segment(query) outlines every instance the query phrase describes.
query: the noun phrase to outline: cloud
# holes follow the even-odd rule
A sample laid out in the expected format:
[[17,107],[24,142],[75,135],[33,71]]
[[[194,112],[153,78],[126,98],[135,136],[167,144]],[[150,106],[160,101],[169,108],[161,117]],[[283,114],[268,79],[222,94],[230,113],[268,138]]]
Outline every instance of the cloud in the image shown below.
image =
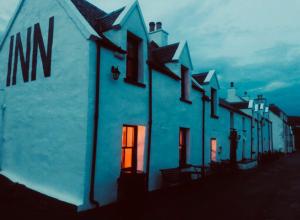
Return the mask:
[[[233,0],[187,0],[174,2],[174,0],[139,0],[146,22],[155,21],[163,21],[163,26],[170,34],[170,43],[184,39],[188,40],[195,69],[195,73],[215,69],[222,76],[220,81],[224,95],[230,81],[235,81],[239,91],[250,91],[253,96],[259,93],[265,93],[271,101],[275,101],[290,113],[296,109],[300,115],[300,105],[293,101],[298,100],[296,87],[300,85],[300,22],[296,22],[299,16],[300,0],[263,0],[253,0],[249,1]],[[2,31],[18,0],[0,0],[0,31]],[[133,0],[89,0],[106,11],[112,11],[127,4]]]

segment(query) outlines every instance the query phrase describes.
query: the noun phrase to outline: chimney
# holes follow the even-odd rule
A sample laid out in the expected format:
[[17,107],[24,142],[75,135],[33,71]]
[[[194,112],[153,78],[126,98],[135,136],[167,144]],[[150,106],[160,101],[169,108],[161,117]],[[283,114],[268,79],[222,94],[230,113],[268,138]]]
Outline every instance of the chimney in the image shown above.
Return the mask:
[[164,30],[163,30],[162,26],[162,22],[158,22],[154,23],[155,22],[150,22],[149,25],[149,35],[150,41],[153,41],[161,47],[168,45],[168,36],[169,34]]
[[251,100],[250,99],[250,98],[247,91],[245,91],[243,97],[242,98],[247,101]]
[[235,102],[239,101],[237,99],[236,90],[234,82],[231,82],[230,85],[229,89],[227,91],[227,96],[226,100],[229,102]]
[[149,25],[149,31],[150,33],[155,31],[155,25],[156,27],[155,22],[150,22]]

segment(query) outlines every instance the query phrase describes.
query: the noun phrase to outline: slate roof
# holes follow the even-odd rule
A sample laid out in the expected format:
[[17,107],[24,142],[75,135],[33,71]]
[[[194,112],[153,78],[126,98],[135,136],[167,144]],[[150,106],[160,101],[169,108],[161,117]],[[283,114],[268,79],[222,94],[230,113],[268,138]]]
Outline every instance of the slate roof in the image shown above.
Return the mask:
[[239,109],[237,108],[233,105],[231,105],[233,104],[226,101],[226,100],[221,98],[220,100],[219,98],[219,105],[232,111],[245,116],[249,118],[253,118],[247,114],[243,112]]
[[247,102],[236,102],[234,103],[230,103],[232,106],[238,109],[248,109],[249,103]]
[[[163,47],[160,47],[152,48],[151,54],[153,59],[156,60],[157,60],[162,63],[166,63],[174,61],[173,60],[173,58],[179,46],[179,43],[175,43],[175,44],[168,45]],[[153,43],[152,46],[154,45]]]
[[85,0],[71,0],[71,1],[81,14],[93,28],[102,38],[102,42],[108,47],[114,50],[121,52],[121,53],[125,53],[125,51],[123,50],[108,39],[103,33],[104,32],[112,28],[113,28],[113,24],[125,8],[125,7],[122,8],[117,10],[110,13],[107,13],[94,5]]
[[271,104],[269,108],[270,110],[271,111],[279,117],[281,116],[281,113],[285,114],[279,107],[273,104]]
[[88,22],[95,30],[98,33],[106,31],[112,28],[113,24],[126,7],[124,7],[110,13],[106,13],[106,12],[97,7],[85,0],[71,0],[72,2],[79,11]]
[[105,31],[109,30],[114,27],[113,26],[114,23],[123,11],[124,11],[125,7],[119,9],[115,11],[114,11],[103,17],[99,19],[101,24],[101,31],[105,32]]
[[204,84],[204,82],[209,72],[204,72],[206,73],[193,74],[193,78],[200,84]]
[[288,118],[288,121],[291,126],[300,126],[300,117],[298,116],[292,116]]
[[149,63],[151,67],[162,73],[164,73],[173,78],[180,81],[180,77],[178,76],[169,69],[165,64],[166,63],[171,62],[173,57],[176,52],[177,48],[178,50],[179,43],[174,44],[165,46],[164,47],[160,47],[153,41],[151,41],[149,47]]

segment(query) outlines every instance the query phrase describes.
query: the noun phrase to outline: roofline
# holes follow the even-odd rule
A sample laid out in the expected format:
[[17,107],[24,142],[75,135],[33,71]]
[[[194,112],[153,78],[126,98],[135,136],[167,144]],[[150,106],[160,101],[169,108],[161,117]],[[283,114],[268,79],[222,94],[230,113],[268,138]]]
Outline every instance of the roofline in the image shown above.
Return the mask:
[[162,74],[166,75],[177,81],[181,80],[180,79],[180,77],[176,74],[174,73],[166,67],[169,71],[165,70],[162,69],[157,66],[156,67],[156,63],[152,61],[148,60],[147,63],[151,68],[157,71]]
[[[249,115],[245,113],[240,110],[235,108],[236,107],[231,106],[229,107],[225,105],[220,102],[219,101],[219,106],[223,107],[224,108],[232,111],[236,113],[247,117],[251,119],[252,119],[252,116]],[[229,104],[230,106],[230,103]]]
[[[93,35],[94,36],[98,37],[97,38],[101,39],[101,38],[98,34],[90,25],[71,2],[72,1],[66,0],[56,0],[59,6],[63,9],[85,39],[91,39]],[[10,20],[8,25],[5,31],[2,39],[0,45],[0,50],[1,50],[8,35],[8,34],[12,27],[16,19],[24,4],[25,0],[21,0],[18,5],[13,15]]]
[[0,44],[0,50],[1,50],[3,46],[8,34],[11,29],[12,25],[14,24],[15,20],[21,9],[25,1],[26,0],[21,0],[18,4],[16,10],[15,10],[13,15],[10,20],[5,30],[2,38]]
[[126,6],[125,7],[125,8],[115,21],[113,24],[113,26],[117,26],[121,27],[126,21],[129,15],[133,10],[136,6],[137,7],[143,26],[144,30],[146,34],[147,40],[149,43],[149,37],[147,28],[142,11],[139,4],[138,0],[135,0],[131,2],[131,3]]
[[215,75],[217,83],[218,89],[220,89],[220,86],[218,78],[216,72],[216,70],[210,70],[207,75],[204,81],[203,80],[203,84],[209,84],[214,75]]
[[177,61],[179,60],[184,48],[186,47],[184,46],[187,46],[188,52],[188,57],[191,65],[191,69],[195,69],[193,67],[193,65],[191,57],[189,48],[188,43],[186,40],[185,41],[181,41],[180,40],[179,45],[172,59],[172,60]]
[[192,88],[193,88],[203,93],[205,92],[204,88],[194,79],[193,78],[192,76],[191,78],[192,84]]

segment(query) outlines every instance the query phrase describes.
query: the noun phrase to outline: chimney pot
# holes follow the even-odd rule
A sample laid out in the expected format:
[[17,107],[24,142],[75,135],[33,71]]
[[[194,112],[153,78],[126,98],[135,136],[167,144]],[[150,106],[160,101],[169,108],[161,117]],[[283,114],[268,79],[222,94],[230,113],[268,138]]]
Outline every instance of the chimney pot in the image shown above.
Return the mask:
[[150,32],[154,32],[155,30],[155,22],[150,22],[149,25],[149,30]]
[[161,30],[162,28],[162,22],[157,22],[156,25],[156,30]]

